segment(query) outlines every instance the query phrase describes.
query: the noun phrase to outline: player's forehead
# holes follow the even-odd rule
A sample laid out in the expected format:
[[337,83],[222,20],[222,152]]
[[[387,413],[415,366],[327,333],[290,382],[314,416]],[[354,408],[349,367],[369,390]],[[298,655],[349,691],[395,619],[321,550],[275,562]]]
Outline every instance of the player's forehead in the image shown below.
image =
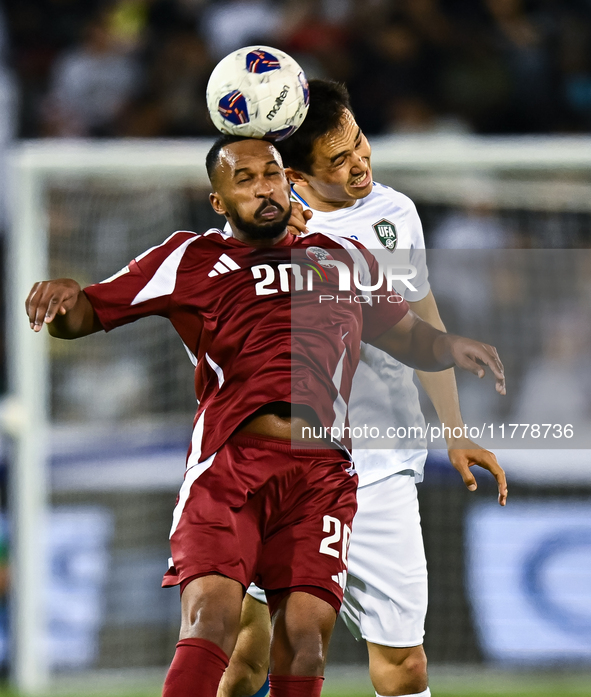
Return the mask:
[[360,129],[352,113],[346,108],[342,114],[338,126],[324,135],[316,139],[313,146],[312,155],[314,165],[321,166],[329,164],[332,158],[342,152],[354,149],[360,133]]
[[219,173],[223,176],[233,177],[238,172],[244,170],[254,170],[263,168],[275,163],[282,167],[282,163],[279,153],[270,142],[257,139],[248,139],[232,143],[227,145],[220,150],[218,165]]

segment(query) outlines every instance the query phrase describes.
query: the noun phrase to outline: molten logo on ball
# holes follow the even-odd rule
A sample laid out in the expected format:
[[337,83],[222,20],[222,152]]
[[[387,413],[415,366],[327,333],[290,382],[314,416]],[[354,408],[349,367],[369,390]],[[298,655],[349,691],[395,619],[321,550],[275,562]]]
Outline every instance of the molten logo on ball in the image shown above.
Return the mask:
[[267,120],[272,120],[280,109],[288,94],[290,89],[288,85],[284,85],[282,90],[277,98],[273,107],[266,116]]

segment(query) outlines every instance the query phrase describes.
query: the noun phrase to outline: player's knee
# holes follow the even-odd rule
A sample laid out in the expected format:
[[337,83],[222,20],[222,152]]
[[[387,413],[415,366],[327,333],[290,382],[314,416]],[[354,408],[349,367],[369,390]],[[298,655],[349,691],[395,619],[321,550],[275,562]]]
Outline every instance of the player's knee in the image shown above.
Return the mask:
[[274,615],[274,628],[271,649],[271,673],[287,675],[305,675],[314,676],[323,674],[328,645],[336,617],[335,609],[329,604],[315,596],[306,592],[294,592],[283,600]]
[[426,689],[428,684],[427,669],[427,660],[423,648],[419,646],[408,649],[389,649],[383,646],[379,651],[371,650],[370,672],[372,681],[377,692],[382,695],[392,695],[420,693]]
[[324,670],[325,660],[325,653],[322,641],[309,637],[307,641],[299,641],[293,642],[290,646],[274,644],[272,650],[271,672],[276,674],[309,675],[322,675]]
[[218,643],[217,637],[224,638],[229,635],[235,634],[237,630],[236,626],[236,622],[231,622],[226,616],[217,616],[206,611],[204,612],[197,612],[193,620],[184,619],[181,623],[180,638],[201,638],[205,636]]
[[242,697],[245,695],[253,695],[258,692],[265,682],[268,672],[268,661],[247,660],[242,657],[237,657],[234,653],[223,678],[218,691],[218,697]]
[[235,654],[232,655],[232,662],[236,661],[236,671],[241,675],[243,680],[250,682],[254,685],[260,681],[261,685],[267,676],[269,665],[268,656],[266,659],[249,656],[248,657],[242,656],[235,658]]
[[426,689],[427,683],[427,659],[424,652],[415,652],[406,657],[402,663],[401,668],[409,684],[425,685],[419,691]]
[[321,641],[310,641],[310,642],[297,647],[294,653],[292,668],[292,673],[298,675],[322,675],[324,671],[325,661],[323,646]]
[[241,595],[233,599],[229,597],[225,602],[219,603],[218,594],[210,592],[207,588],[203,591],[197,586],[192,588],[188,586],[182,594],[182,613],[180,638],[205,638],[221,646],[226,653],[230,654],[233,649],[238,632],[241,602]]
[[292,674],[297,675],[323,675],[326,658],[326,654],[330,633],[326,634],[323,627],[319,627],[311,628],[311,631],[302,631],[296,634],[292,635],[293,641],[291,648],[293,652],[292,667]]
[[253,695],[259,691],[266,681],[268,674],[268,662],[263,669],[260,665],[257,669],[250,667],[248,674],[244,676],[243,684],[245,685],[244,694]]

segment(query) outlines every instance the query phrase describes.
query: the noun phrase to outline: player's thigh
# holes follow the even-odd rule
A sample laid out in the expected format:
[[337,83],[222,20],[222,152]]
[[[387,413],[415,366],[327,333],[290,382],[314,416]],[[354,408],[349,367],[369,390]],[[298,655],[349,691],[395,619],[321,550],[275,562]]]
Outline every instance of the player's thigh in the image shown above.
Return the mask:
[[358,510],[355,518],[349,553],[349,570],[342,612],[343,618],[354,636],[381,645],[402,648],[421,644],[424,636],[424,622],[427,605],[427,574],[414,477],[408,474],[397,474],[358,490]]
[[218,690],[218,697],[238,697],[255,694],[262,686],[266,680],[269,663],[271,624],[267,605],[246,594],[243,601],[240,623],[240,629],[235,648]]

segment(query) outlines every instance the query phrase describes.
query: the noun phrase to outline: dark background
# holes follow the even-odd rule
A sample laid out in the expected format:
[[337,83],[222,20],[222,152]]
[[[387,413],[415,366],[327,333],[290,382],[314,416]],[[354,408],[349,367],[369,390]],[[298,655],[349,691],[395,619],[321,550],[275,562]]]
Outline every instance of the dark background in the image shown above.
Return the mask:
[[[326,77],[344,81],[349,86],[358,120],[367,134],[436,131],[473,132],[481,134],[586,133],[591,125],[591,2],[585,0],[367,0],[359,2],[260,0],[222,2],[210,0],[5,0],[5,61],[15,73],[20,101],[17,132],[23,137],[62,135],[157,137],[214,135],[204,104],[205,85],[212,68],[224,54],[240,46],[260,42],[286,50],[299,61],[309,77]],[[116,106],[107,113],[78,115],[75,88],[66,95],[59,85],[74,67],[81,82],[87,70],[107,81],[127,70],[132,77],[114,88]]]

